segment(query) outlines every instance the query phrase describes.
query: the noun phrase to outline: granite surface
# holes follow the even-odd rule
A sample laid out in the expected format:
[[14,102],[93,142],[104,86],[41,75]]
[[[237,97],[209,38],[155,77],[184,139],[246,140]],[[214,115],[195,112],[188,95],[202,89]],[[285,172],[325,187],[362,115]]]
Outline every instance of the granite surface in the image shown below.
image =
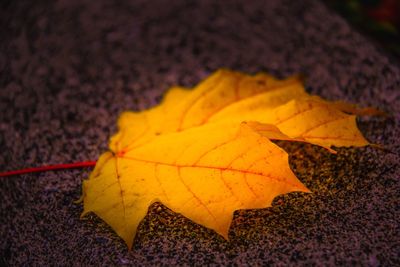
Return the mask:
[[156,203],[151,206],[145,219],[140,225],[133,250],[129,252],[122,240],[95,215],[79,220],[82,205],[72,203],[80,197],[82,180],[87,178],[90,169],[68,170],[0,178],[0,265],[12,266],[33,265],[180,265],[327,265],[400,266],[400,167],[400,65],[373,43],[353,30],[345,21],[319,2],[311,0],[226,1],[111,1],[3,1],[0,10],[0,171],[52,164],[94,160],[107,148],[108,137],[116,131],[116,119],[123,110],[141,110],[155,105],[169,86],[177,84],[190,87],[218,68],[225,67],[250,73],[265,71],[281,77],[299,73],[307,77],[307,90],[329,99],[340,99],[380,108],[389,114],[386,118],[361,118],[358,125],[369,140],[384,145],[390,151],[383,151],[372,148],[340,149],[335,156],[315,146],[280,142],[290,153],[291,168],[313,193],[309,194],[294,193],[277,197],[272,208],[235,212],[228,243],[214,232],[198,225]]

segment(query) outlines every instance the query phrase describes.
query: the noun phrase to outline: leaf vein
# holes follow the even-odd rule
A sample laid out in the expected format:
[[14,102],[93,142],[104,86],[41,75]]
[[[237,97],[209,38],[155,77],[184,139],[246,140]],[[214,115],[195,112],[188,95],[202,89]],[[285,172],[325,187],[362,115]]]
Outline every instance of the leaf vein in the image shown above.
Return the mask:
[[181,173],[181,169],[182,168],[178,167],[178,176],[182,183],[185,187],[187,191],[191,193],[196,200],[210,215],[216,223],[217,222],[218,222],[216,217],[214,215],[205,204],[191,189],[185,182]]

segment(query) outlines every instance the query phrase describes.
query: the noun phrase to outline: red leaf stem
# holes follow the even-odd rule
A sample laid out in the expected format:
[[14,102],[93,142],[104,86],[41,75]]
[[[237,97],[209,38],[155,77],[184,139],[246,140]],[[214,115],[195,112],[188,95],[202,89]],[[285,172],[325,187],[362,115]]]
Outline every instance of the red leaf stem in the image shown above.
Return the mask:
[[0,173],[0,177],[4,177],[9,176],[18,175],[37,172],[41,172],[59,170],[69,169],[78,168],[92,167],[96,165],[96,161],[83,161],[85,162],[80,162],[65,164],[60,164],[43,166],[18,170],[3,172]]

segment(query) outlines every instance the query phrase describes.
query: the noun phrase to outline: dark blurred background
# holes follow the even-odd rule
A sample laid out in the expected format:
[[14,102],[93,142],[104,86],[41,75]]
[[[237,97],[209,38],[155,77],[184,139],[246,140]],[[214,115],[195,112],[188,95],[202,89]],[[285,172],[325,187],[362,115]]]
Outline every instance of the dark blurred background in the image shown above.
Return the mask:
[[369,36],[382,45],[391,53],[399,59],[400,57],[400,0],[324,0],[326,4],[347,19],[352,25],[365,34]]

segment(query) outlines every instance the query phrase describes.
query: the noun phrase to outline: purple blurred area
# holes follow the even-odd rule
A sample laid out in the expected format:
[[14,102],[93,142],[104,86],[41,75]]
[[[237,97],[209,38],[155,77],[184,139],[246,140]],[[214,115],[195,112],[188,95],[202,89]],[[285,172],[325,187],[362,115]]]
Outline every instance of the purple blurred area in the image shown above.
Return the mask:
[[82,206],[73,202],[80,197],[82,180],[88,177],[89,170],[69,170],[2,178],[0,182],[0,265],[10,266],[37,265],[60,265],[64,266],[99,265],[240,265],[396,266],[400,264],[399,160],[400,156],[400,69],[397,61],[354,29],[342,18],[317,0],[221,1],[65,1],[12,1],[0,3],[0,171],[52,164],[94,160],[106,149],[109,137],[115,132],[118,115],[124,110],[142,110],[157,104],[164,92],[172,85],[193,86],[216,69],[224,67],[250,73],[264,71],[280,77],[299,73],[305,75],[307,91],[334,100],[344,100],[387,111],[388,117],[358,119],[359,127],[370,141],[384,145],[390,152],[372,148],[354,149],[339,149],[336,156],[314,146],[294,143],[279,143],[289,152],[291,168],[313,193],[309,194],[294,193],[278,197],[271,208],[235,212],[228,243],[214,232],[195,224],[157,203],[150,206],[148,215],[140,225],[133,250],[128,252],[125,245],[106,224],[93,215],[79,220]]

